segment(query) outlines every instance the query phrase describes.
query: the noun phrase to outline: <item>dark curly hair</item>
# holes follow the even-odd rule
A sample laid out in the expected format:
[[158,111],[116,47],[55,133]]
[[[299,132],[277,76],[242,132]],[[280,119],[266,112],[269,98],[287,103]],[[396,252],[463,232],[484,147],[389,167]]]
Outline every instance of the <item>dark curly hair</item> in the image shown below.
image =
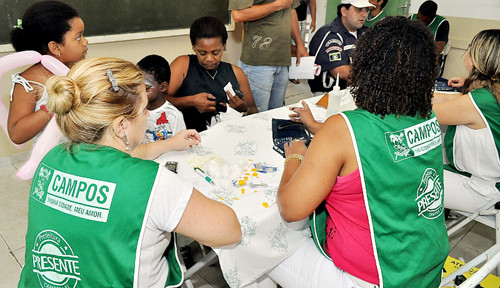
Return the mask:
[[164,82],[170,83],[171,71],[170,66],[167,60],[161,56],[153,54],[145,57],[139,61],[137,65],[138,65],[140,69],[144,71],[153,75],[156,81],[160,84]]
[[228,38],[228,35],[225,27],[222,21],[215,17],[207,16],[198,19],[193,22],[190,28],[190,36],[191,44],[195,47],[197,40],[204,38],[216,38],[220,37],[223,45],[225,46]]
[[437,50],[429,30],[420,21],[412,21],[404,17],[387,17],[377,23],[357,40],[353,54],[352,67],[350,78],[351,93],[357,106],[383,117],[388,114],[426,117],[430,116],[432,107],[431,103],[437,72]]
[[76,17],[79,17],[77,11],[69,5],[59,1],[38,1],[27,8],[22,18],[22,28],[15,28],[11,30],[10,35],[12,45],[17,52],[28,50],[33,50],[43,54],[49,54],[48,42],[54,41],[57,43],[64,44],[64,36],[71,28],[70,21]]

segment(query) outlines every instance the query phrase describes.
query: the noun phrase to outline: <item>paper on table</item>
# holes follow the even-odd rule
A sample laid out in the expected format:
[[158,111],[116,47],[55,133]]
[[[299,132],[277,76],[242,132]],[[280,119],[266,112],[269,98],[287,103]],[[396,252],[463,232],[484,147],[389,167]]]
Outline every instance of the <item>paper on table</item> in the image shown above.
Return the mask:
[[317,65],[314,64],[315,58],[314,56],[308,56],[306,57],[302,57],[300,61],[300,65],[296,67],[296,57],[291,57],[291,64],[289,67],[289,79],[314,79],[315,73],[318,68]]

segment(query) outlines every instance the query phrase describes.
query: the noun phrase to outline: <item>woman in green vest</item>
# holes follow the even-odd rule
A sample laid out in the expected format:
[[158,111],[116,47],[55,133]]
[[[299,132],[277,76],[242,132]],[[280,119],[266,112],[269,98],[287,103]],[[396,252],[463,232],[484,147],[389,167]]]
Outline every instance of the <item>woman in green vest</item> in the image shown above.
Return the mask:
[[358,108],[329,117],[315,135],[308,149],[301,141],[293,141],[285,146],[286,158],[282,179],[278,191],[278,203],[282,217],[287,221],[299,221],[313,214],[311,225],[314,240],[307,241],[298,251],[268,274],[283,287],[439,287],[442,270],[449,248],[443,212],[443,198],[441,132],[436,118],[431,109],[432,92],[436,75],[436,49],[431,35],[423,25],[403,17],[387,17],[377,23],[358,40],[352,62],[351,81],[351,93]]
[[93,58],[81,61],[72,68],[67,76],[54,76],[46,81],[49,97],[47,106],[55,115],[58,125],[70,143],[57,145],[42,159],[33,179],[29,201],[28,229],[26,237],[26,260],[18,287],[177,287],[183,282],[183,273],[179,266],[174,232],[180,233],[209,246],[220,246],[236,243],[241,237],[240,225],[233,210],[225,205],[205,197],[188,182],[155,162],[131,157],[130,152],[144,141],[148,112],[144,76],[137,66],[127,61],[115,58]]
[[463,87],[462,94],[435,94],[434,108],[440,124],[449,125],[446,132],[445,140],[446,156],[450,164],[444,172],[445,190],[445,207],[447,208],[469,212],[475,211],[499,196],[499,192],[496,185],[500,180],[500,160],[499,156],[500,144],[500,29],[495,29],[480,31],[473,39],[465,54],[464,61],[465,68],[469,73],[467,79],[459,78],[453,78],[449,79],[449,85],[455,87]]

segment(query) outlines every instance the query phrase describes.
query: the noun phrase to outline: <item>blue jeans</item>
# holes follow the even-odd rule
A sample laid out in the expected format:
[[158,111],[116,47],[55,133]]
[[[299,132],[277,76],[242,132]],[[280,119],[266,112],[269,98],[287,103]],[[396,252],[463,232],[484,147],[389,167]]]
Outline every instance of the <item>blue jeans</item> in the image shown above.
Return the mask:
[[257,107],[260,112],[284,106],[285,95],[288,83],[288,66],[254,66],[245,64],[239,60],[238,65],[246,75],[249,81],[251,91]]

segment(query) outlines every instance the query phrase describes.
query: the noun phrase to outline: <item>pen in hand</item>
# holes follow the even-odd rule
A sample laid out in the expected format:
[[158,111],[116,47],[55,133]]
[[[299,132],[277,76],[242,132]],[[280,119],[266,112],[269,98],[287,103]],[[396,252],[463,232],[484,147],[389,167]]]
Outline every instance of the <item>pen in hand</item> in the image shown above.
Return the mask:
[[199,175],[204,178],[207,182],[213,185],[215,185],[215,183],[203,170],[198,167],[194,167],[194,171]]

